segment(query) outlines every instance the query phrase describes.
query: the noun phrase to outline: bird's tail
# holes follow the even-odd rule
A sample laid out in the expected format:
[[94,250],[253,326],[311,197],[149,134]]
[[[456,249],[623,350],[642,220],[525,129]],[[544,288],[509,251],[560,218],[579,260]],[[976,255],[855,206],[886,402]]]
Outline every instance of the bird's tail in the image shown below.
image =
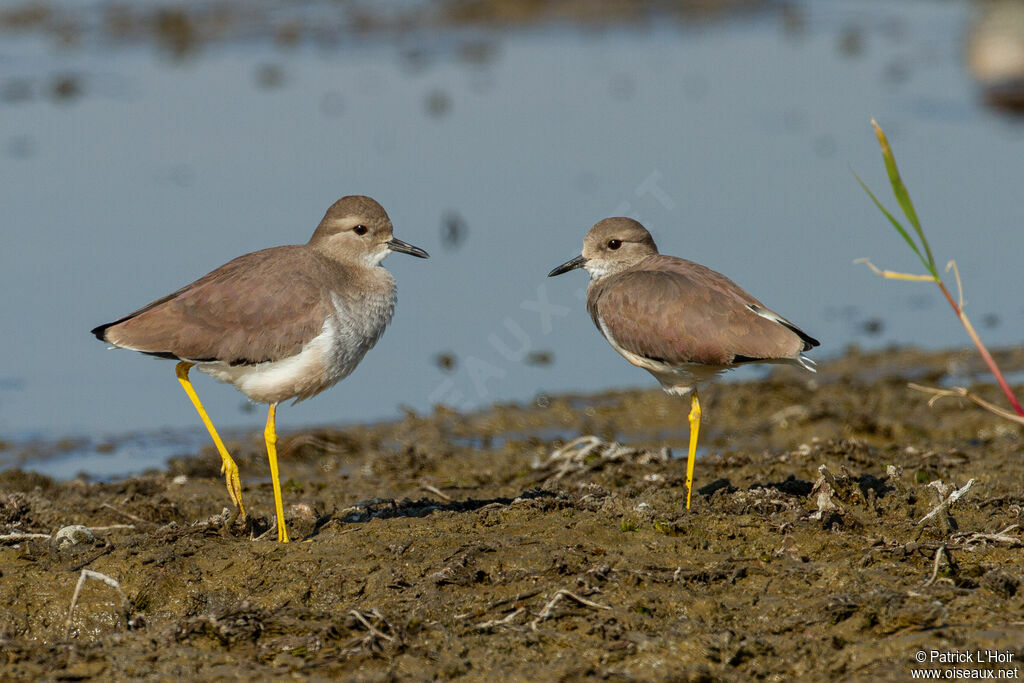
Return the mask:
[[816,367],[816,362],[810,358],[801,354],[796,359],[795,357],[794,362],[810,372],[817,372]]

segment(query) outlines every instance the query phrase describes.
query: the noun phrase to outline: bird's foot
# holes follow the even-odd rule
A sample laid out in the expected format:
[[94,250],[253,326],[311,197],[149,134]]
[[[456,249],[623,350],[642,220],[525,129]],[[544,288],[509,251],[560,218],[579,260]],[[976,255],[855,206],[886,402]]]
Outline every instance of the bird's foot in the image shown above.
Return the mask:
[[238,467],[230,456],[226,455],[222,457],[222,465],[221,472],[225,477],[226,487],[230,498],[235,505],[244,522],[246,515],[242,501],[240,478]]

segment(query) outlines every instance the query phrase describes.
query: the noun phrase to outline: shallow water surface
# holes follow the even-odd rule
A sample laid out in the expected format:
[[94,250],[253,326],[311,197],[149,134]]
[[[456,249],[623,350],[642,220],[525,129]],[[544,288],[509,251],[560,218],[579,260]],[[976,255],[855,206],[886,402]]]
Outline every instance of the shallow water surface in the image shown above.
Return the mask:
[[[115,18],[84,6],[79,33],[63,43],[52,31],[8,31],[0,44],[0,202],[5,208],[4,247],[0,252],[0,317],[6,325],[0,364],[0,431],[8,457],[29,439],[75,437],[100,445],[123,434],[184,427],[206,438],[168,363],[102,347],[87,331],[170,291],[243,252],[307,239],[327,206],[343,193],[370,193],[388,209],[400,238],[432,252],[428,262],[393,254],[385,263],[398,280],[399,302],[392,327],[351,378],[312,401],[280,410],[280,428],[394,418],[404,407],[422,412],[441,402],[463,410],[559,392],[654,384],[650,377],[621,360],[598,335],[584,311],[582,273],[547,280],[547,270],[577,253],[591,223],[621,213],[644,220],[663,251],[696,260],[722,271],[824,342],[817,357],[837,356],[850,342],[876,348],[893,342],[950,347],[968,342],[937,294],[923,285],[881,281],[851,260],[868,255],[882,268],[921,270],[852,178],[854,170],[884,198],[887,186],[869,121],[874,116],[886,127],[940,262],[955,256],[967,286],[968,310],[991,345],[1019,343],[1021,306],[1008,277],[1012,255],[1024,252],[1018,205],[1024,126],[986,105],[964,62],[965,39],[976,16],[967,2],[767,3],[749,11],[722,15],[655,15],[641,21],[523,23],[508,31],[487,22],[440,21],[441,30],[328,22],[333,6],[312,1],[289,8],[299,35],[230,25],[223,39],[189,44],[166,15],[163,38],[110,37]],[[238,393],[197,373],[196,387],[220,427],[260,430],[265,416]],[[84,470],[107,474],[103,466],[79,459]],[[395,16],[414,4],[391,3]]]

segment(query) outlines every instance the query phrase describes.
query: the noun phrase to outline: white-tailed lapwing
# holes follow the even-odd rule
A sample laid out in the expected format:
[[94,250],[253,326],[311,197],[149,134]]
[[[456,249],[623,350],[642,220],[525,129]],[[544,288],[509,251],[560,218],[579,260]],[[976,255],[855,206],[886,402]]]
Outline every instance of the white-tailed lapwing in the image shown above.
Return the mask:
[[697,388],[724,371],[748,363],[790,363],[814,371],[814,362],[800,354],[820,343],[757,300],[724,275],[694,262],[660,254],[649,232],[638,221],[618,216],[597,222],[584,238],[582,254],[551,270],[551,277],[582,267],[592,276],[587,291],[587,308],[594,322],[613,348],[632,364],[652,372],[667,393],[681,395],[691,393],[690,434],[687,468],[687,509],[690,505],[694,464],[701,414]]
[[244,519],[238,468],[221,440],[189,381],[188,372],[194,366],[220,380],[232,384],[251,400],[269,404],[265,438],[274,492],[278,541],[288,542],[277,465],[275,417],[278,402],[293,399],[300,401],[316,395],[349,375],[382,335],[393,314],[397,293],[392,275],[379,264],[393,250],[426,259],[428,253],[393,237],[393,226],[385,210],[373,198],[349,195],[332,204],[307,244],[275,247],[240,256],[192,283],[117,320],[91,330],[96,337],[118,347],[178,361],[177,376],[209,432],[221,457],[228,493]]

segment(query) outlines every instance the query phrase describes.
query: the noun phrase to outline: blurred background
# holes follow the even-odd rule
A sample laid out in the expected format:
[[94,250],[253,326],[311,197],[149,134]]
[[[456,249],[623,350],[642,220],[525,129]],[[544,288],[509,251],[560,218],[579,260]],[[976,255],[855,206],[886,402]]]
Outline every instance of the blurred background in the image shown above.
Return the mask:
[[[398,237],[432,252],[428,262],[393,254],[385,263],[398,281],[399,301],[392,327],[350,378],[312,401],[279,411],[280,429],[388,419],[441,404],[468,411],[499,401],[529,402],[552,393],[654,385],[653,378],[622,361],[593,328],[583,304],[584,273],[548,280],[547,270],[577,254],[588,227],[608,215],[630,215],[646,223],[662,250],[720,270],[823,342],[816,359],[840,356],[851,346],[960,347],[969,342],[933,286],[883,281],[852,260],[866,255],[881,267],[919,273],[920,266],[855,181],[854,171],[885,200],[891,198],[870,119],[885,127],[939,262],[956,258],[965,281],[968,313],[990,347],[1021,343],[1020,255],[1024,252],[1021,200],[1024,181],[1024,2],[822,0],[554,1],[517,0],[211,1],[26,0],[0,7],[0,345],[0,466],[53,450],[66,456],[36,468],[57,474],[127,475],[208,439],[167,362],[105,347],[87,332],[179,287],[243,252],[307,240],[327,207],[344,194],[369,194],[386,206]],[[194,381],[216,424],[226,431],[262,429],[264,414],[233,389],[198,373]]]

